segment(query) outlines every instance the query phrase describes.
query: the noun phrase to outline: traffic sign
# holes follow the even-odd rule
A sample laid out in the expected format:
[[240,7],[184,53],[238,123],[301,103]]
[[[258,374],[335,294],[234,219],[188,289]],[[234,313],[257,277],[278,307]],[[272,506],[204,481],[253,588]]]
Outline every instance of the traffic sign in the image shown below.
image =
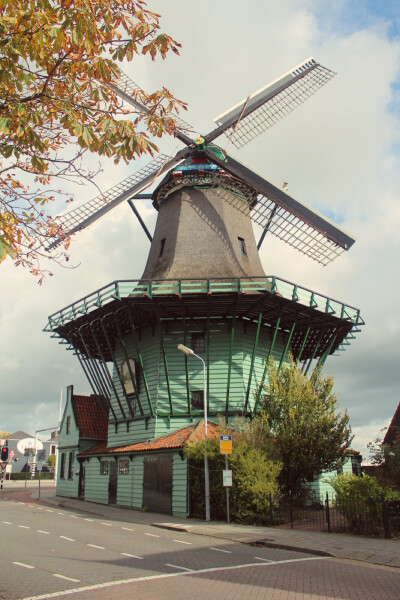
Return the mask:
[[44,461],[46,458],[46,451],[45,449],[41,449],[37,451],[37,460],[40,461]]
[[15,450],[13,449],[11,449],[9,453],[9,460],[12,461],[14,460],[15,456]]
[[2,472],[4,472],[6,469],[8,462],[1,462],[0,464]]
[[232,436],[226,435],[221,435],[220,438],[220,453],[223,454],[232,454]]

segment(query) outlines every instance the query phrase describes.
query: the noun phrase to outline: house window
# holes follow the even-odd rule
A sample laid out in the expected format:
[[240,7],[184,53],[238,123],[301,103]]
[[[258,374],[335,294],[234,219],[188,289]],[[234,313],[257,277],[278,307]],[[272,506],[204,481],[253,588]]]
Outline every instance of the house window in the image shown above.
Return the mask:
[[109,461],[100,461],[100,475],[108,475],[109,473]]
[[192,396],[191,400],[192,408],[196,409],[203,410],[204,406],[204,391],[202,390],[196,390],[192,391]]
[[60,478],[64,479],[65,477],[65,469],[66,459],[66,455],[67,454],[63,453],[61,455],[61,463],[60,474]]
[[129,474],[129,461],[128,459],[124,459],[119,461],[119,474],[121,475],[125,475]]
[[57,446],[53,445],[51,447],[51,454],[55,454],[56,452],[56,447]]
[[[122,381],[126,395],[135,395],[135,388],[134,383],[136,384],[136,388],[138,388],[137,365],[135,359],[129,357],[128,361],[123,361],[121,365],[121,371]],[[132,381],[131,373],[133,375],[134,381],[133,383]]]
[[70,433],[71,423],[71,416],[67,416],[66,423],[66,433],[68,434]]
[[247,253],[245,241],[243,238],[239,237],[238,238],[238,242],[240,254],[243,256],[247,256]]
[[163,238],[160,243],[159,259],[161,256],[162,258],[162,256],[164,252],[166,238]]
[[206,345],[205,334],[203,333],[192,333],[191,336],[191,346],[192,350],[196,353],[204,353],[206,350]]
[[73,471],[74,465],[73,454],[71,451],[69,454],[68,474],[68,479],[72,480],[73,478]]

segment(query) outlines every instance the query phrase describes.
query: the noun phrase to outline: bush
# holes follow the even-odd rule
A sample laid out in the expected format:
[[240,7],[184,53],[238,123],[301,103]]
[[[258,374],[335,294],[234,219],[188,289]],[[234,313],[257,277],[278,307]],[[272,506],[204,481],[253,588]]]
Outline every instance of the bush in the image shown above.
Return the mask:
[[[11,473],[11,480],[26,480],[24,479],[30,480],[31,476],[30,472],[21,472],[17,473]],[[41,472],[40,480],[53,480],[54,478],[54,473],[50,472]],[[39,474],[37,471],[35,474],[35,480],[39,480]],[[8,476],[7,474],[7,478],[8,480]]]
[[382,527],[382,500],[393,500],[400,495],[396,492],[382,487],[375,478],[367,475],[360,477],[350,474],[345,474],[325,480],[334,488],[336,495],[334,502],[334,507],[346,518],[351,529],[359,533],[369,533],[378,534]]
[[[229,457],[229,467],[232,471],[232,480],[233,484],[230,488],[230,515],[232,520],[239,522],[264,522],[268,520],[270,495],[277,496],[278,492],[277,478],[281,467],[279,463],[269,460],[262,449],[252,446],[239,434],[234,441],[233,452]],[[226,520],[226,494],[222,480],[222,471],[225,467],[225,457],[220,454],[218,438],[209,438],[207,444],[207,453],[209,460],[210,484],[210,512],[213,520]],[[189,474],[190,512],[191,516],[203,518],[205,511],[204,484],[204,441],[200,440],[191,444],[184,450],[189,460]]]

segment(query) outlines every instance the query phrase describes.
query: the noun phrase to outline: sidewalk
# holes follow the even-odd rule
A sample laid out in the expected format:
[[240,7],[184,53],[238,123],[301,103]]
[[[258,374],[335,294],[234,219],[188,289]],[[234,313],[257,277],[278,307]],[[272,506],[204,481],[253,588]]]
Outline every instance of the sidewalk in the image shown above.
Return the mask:
[[[161,528],[174,529],[200,535],[204,535],[249,544],[257,544],[273,548],[281,548],[297,551],[304,551],[312,554],[363,561],[370,563],[395,567],[400,567],[400,540],[377,539],[343,534],[338,534],[242,525],[230,524],[215,522],[208,523],[193,519],[185,519],[125,508],[121,508],[55,496],[55,486],[41,486],[41,497],[39,501],[81,512],[96,515],[112,520],[122,520]],[[7,493],[19,490],[28,494],[34,500],[38,500],[38,489],[26,489],[7,486],[2,495],[7,497]]]

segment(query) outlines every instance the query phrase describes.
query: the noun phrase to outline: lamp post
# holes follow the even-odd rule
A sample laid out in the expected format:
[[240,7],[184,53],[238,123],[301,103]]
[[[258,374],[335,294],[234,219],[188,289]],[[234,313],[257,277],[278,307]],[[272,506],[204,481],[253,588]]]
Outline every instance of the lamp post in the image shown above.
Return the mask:
[[204,460],[205,486],[205,499],[206,521],[210,521],[210,501],[209,478],[209,469],[207,451],[207,397],[206,374],[206,368],[205,361],[199,356],[191,349],[179,343],[178,349],[186,355],[189,356],[193,356],[198,359],[203,363],[203,394],[204,416],[204,439],[205,443]]

